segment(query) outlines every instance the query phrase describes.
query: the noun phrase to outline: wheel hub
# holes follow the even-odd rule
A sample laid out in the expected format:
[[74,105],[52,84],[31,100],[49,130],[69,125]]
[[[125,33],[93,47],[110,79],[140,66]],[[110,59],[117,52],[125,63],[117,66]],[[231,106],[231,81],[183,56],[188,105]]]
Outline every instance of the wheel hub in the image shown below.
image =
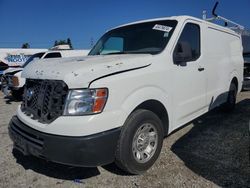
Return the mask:
[[133,151],[133,155],[136,161],[140,163],[144,163],[150,160],[150,159],[154,154],[156,150],[157,146],[158,139],[158,135],[155,127],[154,126],[154,125],[148,123],[141,126],[140,126],[135,135],[133,141],[133,145],[132,149]]

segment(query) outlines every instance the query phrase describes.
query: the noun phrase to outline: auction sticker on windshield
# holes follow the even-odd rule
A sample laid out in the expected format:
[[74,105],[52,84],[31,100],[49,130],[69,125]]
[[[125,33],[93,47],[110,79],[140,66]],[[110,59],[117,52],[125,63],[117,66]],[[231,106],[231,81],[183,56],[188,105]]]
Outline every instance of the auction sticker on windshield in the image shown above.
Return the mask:
[[163,31],[166,32],[170,32],[172,29],[172,27],[161,25],[157,24],[152,28],[155,30]]

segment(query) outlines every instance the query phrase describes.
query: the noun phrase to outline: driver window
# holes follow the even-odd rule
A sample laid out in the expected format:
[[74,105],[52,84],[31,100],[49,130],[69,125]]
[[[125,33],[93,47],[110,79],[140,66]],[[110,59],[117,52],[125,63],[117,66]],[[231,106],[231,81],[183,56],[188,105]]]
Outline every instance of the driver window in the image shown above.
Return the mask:
[[181,56],[183,62],[193,61],[197,60],[200,56],[200,29],[199,25],[191,23],[187,23],[184,28],[178,41],[174,51],[174,57],[176,57],[181,58],[178,56]]

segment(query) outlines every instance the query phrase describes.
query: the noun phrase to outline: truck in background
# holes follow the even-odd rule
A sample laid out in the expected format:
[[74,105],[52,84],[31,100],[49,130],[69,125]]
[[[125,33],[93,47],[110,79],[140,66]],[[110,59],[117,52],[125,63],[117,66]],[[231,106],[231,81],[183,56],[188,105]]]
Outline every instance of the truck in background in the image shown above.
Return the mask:
[[80,56],[84,56],[88,55],[89,51],[90,50],[56,50],[58,49],[62,49],[62,47],[58,47],[56,48],[52,48],[52,50],[37,53],[31,56],[30,57],[21,67],[9,68],[5,70],[3,75],[1,79],[2,85],[2,91],[6,97],[7,96],[8,96],[11,91],[13,97],[16,99],[20,100],[22,97],[23,92],[23,88],[26,79],[21,77],[22,71],[29,63],[38,59],[60,58],[73,57]]
[[1,84],[1,78],[4,72],[4,70],[8,69],[10,67],[20,67],[27,61],[29,57],[36,53],[43,52],[47,50],[48,49],[27,49],[15,48],[17,49],[9,48],[0,48],[0,86]]

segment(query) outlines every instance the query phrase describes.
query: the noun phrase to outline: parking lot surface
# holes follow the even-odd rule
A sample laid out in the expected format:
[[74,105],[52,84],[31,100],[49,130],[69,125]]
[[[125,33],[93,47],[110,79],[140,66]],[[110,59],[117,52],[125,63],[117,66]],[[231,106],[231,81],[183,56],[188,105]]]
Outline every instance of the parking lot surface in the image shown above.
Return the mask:
[[130,175],[126,174],[120,170],[113,164],[101,167],[93,168],[78,168],[61,165],[49,162],[33,157],[26,157],[12,149],[12,143],[8,135],[8,123],[20,102],[15,101],[10,98],[5,98],[0,92],[0,187],[26,187],[110,187],[108,188],[117,187],[250,187],[249,138],[248,132],[250,116],[250,92],[245,91],[239,94],[235,111],[229,114],[221,112],[218,108],[197,119],[182,129],[172,134],[165,138],[161,154],[155,165],[149,171],[142,175],[138,176]]

